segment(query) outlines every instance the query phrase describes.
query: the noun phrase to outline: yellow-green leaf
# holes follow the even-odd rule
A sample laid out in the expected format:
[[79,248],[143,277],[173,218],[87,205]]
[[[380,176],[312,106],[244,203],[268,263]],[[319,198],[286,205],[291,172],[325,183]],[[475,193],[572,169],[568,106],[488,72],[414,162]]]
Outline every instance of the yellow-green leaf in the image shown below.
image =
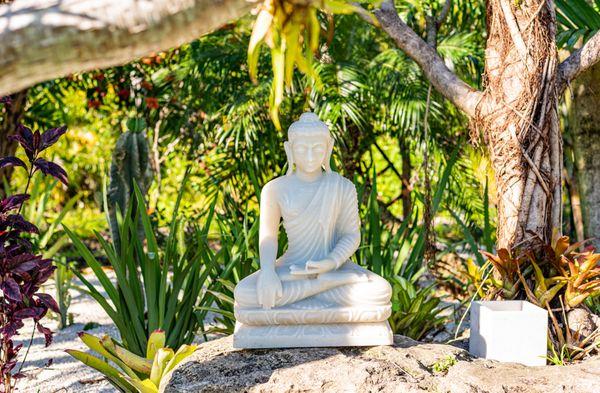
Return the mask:
[[116,369],[105,362],[85,352],[74,350],[65,350],[69,355],[80,361],[90,367],[98,371],[102,374],[115,386],[126,392],[135,392],[136,388]]
[[130,383],[135,386],[139,393],[158,393],[158,388],[150,379],[146,379],[142,381],[139,381],[129,380]]
[[250,77],[254,83],[256,83],[257,77],[257,71],[258,59],[260,51],[260,44],[264,39],[273,21],[273,16],[267,9],[263,9],[258,14],[254,25],[248,48],[248,65]]
[[279,120],[279,108],[283,100],[284,86],[284,77],[285,59],[284,55],[285,45],[285,38],[281,37],[281,47],[276,47],[272,49],[272,59],[273,77],[270,107],[270,114],[276,128],[280,131],[281,127]]
[[549,289],[538,298],[541,306],[544,307],[555,297],[558,292],[565,284],[564,282],[557,284],[551,288]]
[[545,277],[544,277],[542,272],[538,265],[532,260],[531,263],[534,269],[535,274],[536,284],[534,289],[534,293],[536,297],[536,298],[540,299],[541,296],[547,291],[547,287],[545,283]]
[[145,375],[149,375],[151,370],[152,365],[151,361],[137,355],[115,344],[113,340],[109,336],[104,336],[101,341],[102,345],[110,352],[116,356],[122,361],[129,367],[136,371],[144,374]]
[[179,349],[175,354],[175,355],[169,362],[165,368],[163,375],[169,372],[183,360],[191,355],[196,351],[197,347],[196,345],[182,345]]
[[104,348],[101,341],[98,337],[82,332],[79,336],[82,342],[92,350],[115,363],[118,366],[130,377],[134,379],[139,379],[133,370],[125,364],[119,359]]
[[174,351],[170,348],[160,348],[157,352],[153,362],[152,369],[150,375],[150,380],[158,387],[164,371],[168,363],[174,356]]
[[317,16],[317,9],[313,7],[309,7],[308,14],[309,36],[309,44],[310,50],[314,53],[318,51],[319,45],[320,28],[320,23]]
[[333,14],[351,14],[353,13],[358,9],[352,4],[344,1],[334,0],[325,0],[323,4],[323,8],[327,11]]
[[155,330],[150,336],[148,340],[146,354],[146,359],[153,360],[157,351],[165,346],[166,338],[166,333],[162,330]]
[[296,54],[299,50],[300,27],[297,23],[290,26],[290,29],[286,38],[286,42],[287,46],[285,56],[285,86],[291,87],[292,83]]

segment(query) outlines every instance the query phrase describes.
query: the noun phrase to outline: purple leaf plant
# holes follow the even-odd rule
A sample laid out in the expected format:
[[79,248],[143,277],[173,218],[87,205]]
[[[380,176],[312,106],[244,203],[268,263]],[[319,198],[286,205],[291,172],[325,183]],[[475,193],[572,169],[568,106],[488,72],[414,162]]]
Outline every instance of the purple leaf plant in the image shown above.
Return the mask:
[[29,163],[12,156],[0,158],[0,168],[11,166],[24,168],[29,173],[24,192],[0,199],[0,369],[2,376],[0,392],[8,393],[14,391],[14,380],[24,376],[20,371],[25,359],[21,360],[21,367],[14,373],[21,344],[15,346],[12,339],[24,325],[24,320],[32,318],[36,328],[44,336],[46,347],[52,342],[52,331],[39,323],[49,310],[59,313],[58,305],[50,295],[37,292],[52,274],[55,268],[51,260],[35,254],[32,244],[27,238],[38,233],[38,228],[27,220],[20,214],[22,206],[31,197],[27,193],[33,175],[38,171],[45,175],[49,175],[67,185],[67,173],[59,165],[39,157],[40,153],[55,143],[66,131],[66,127],[53,128],[41,133],[19,124],[16,135],[9,136],[9,139],[16,141],[25,151]]

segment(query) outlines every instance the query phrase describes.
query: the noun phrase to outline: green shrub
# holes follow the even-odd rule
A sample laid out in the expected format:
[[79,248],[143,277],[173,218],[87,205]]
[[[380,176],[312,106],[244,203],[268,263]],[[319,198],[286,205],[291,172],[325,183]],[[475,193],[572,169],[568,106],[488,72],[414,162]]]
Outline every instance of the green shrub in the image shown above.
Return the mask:
[[[171,348],[177,348],[192,341],[201,324],[194,314],[195,306],[202,303],[211,303],[212,296],[209,292],[218,278],[213,272],[216,261],[203,256],[211,253],[206,242],[202,241],[191,242],[195,247],[186,247],[183,221],[177,217],[177,206],[163,248],[159,249],[155,235],[156,231],[147,214],[143,197],[138,187],[134,184],[136,210],[133,215],[133,201],[129,202],[128,210],[123,216],[118,228],[121,241],[119,249],[115,247],[114,241],[108,242],[97,232],[96,237],[104,254],[116,276],[116,283],[112,282],[95,256],[72,231],[65,228],[78,252],[97,277],[106,294],[101,293],[78,271],[74,272],[87,288],[86,292],[100,304],[119,330],[123,346],[135,354],[143,356],[147,345],[147,339],[154,330],[161,329],[167,333],[166,345]],[[200,236],[207,233],[211,221],[210,217],[204,226],[193,235]],[[138,224],[141,220],[144,232],[142,240],[138,235]],[[181,192],[175,205],[180,204]],[[208,216],[212,216],[213,206]]]
[[391,326],[394,333],[407,336],[416,340],[420,340],[428,333],[443,326],[446,320],[442,313],[447,307],[439,307],[440,303],[440,299],[434,296],[434,287],[430,286],[423,288],[419,288],[417,284],[402,277],[398,276],[390,280],[393,289],[392,302],[392,314],[389,320]]
[[[219,324],[207,330],[211,332],[229,334],[233,333],[235,325],[234,308],[234,288],[243,278],[259,269],[258,237],[259,221],[253,212],[244,211],[240,216],[239,207],[232,199],[225,198],[224,203],[226,207],[222,213],[218,214],[215,221],[219,245],[218,252],[208,247],[204,248],[203,258],[206,262],[215,261],[214,268],[210,274],[214,284],[209,291],[212,297],[206,296],[196,310],[196,314],[199,321],[203,321],[209,311],[219,315],[214,320]],[[279,235],[279,248],[280,252],[285,249],[285,236]]]

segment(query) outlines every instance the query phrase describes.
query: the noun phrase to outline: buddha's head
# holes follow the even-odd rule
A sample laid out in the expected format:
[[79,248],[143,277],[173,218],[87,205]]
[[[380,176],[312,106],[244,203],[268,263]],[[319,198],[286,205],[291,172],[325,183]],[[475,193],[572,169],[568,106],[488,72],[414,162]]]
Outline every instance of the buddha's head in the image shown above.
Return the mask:
[[300,119],[292,124],[288,130],[288,141],[284,142],[284,146],[288,161],[288,176],[294,172],[294,164],[297,169],[307,173],[311,173],[325,169],[326,172],[331,172],[330,161],[334,143],[333,139],[326,124],[319,119],[317,115],[311,112],[307,112],[301,115]]

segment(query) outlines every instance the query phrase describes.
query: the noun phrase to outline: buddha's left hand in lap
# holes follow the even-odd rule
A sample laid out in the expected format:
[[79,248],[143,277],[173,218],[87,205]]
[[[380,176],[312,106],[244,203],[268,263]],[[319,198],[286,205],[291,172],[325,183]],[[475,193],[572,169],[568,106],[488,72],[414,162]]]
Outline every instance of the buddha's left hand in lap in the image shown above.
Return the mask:
[[327,258],[322,260],[312,261],[307,261],[305,266],[299,265],[294,265],[290,266],[290,272],[292,275],[303,276],[319,274],[325,273],[336,269],[337,265],[335,261],[331,259]]

